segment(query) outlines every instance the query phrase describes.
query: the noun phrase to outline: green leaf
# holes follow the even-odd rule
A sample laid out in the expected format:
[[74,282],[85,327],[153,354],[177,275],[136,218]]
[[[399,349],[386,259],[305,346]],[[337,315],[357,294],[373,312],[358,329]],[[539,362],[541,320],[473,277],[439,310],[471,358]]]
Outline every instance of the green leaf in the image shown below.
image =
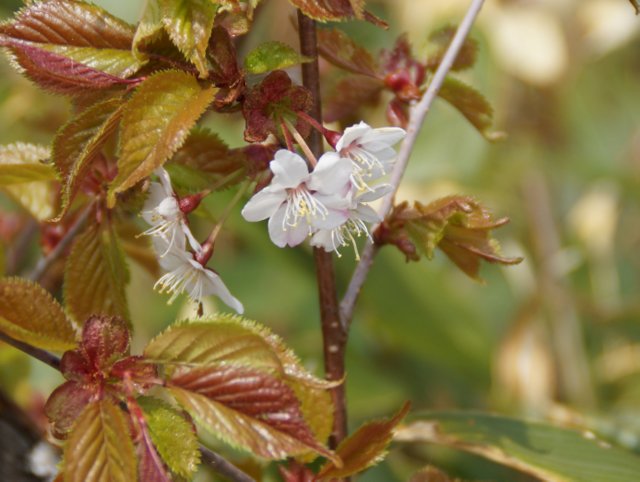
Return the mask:
[[158,39],[163,29],[162,18],[159,5],[157,0],[147,0],[145,4],[143,15],[137,27],[132,43],[132,52],[137,58],[144,57],[144,53],[140,52],[140,47],[151,42]]
[[41,181],[56,180],[56,175],[55,170],[51,164],[47,163],[50,156],[50,151],[48,147],[33,144],[21,143],[20,142],[8,145],[0,146],[0,186],[7,186],[17,184]]
[[66,443],[64,451],[64,482],[131,482],[137,480],[136,461],[135,451],[129,428],[129,423],[122,410],[107,399],[89,404],[79,416]]
[[408,401],[395,416],[387,420],[368,422],[347,438],[337,447],[336,453],[343,462],[343,467],[336,467],[334,463],[329,460],[320,470],[317,476],[321,479],[330,479],[347,477],[363,471],[381,461],[386,455],[388,446],[392,440],[393,432],[396,427],[408,413],[410,406]]
[[120,136],[121,145],[117,176],[110,187],[108,204],[112,208],[115,204],[115,195],[128,189],[160,167],[180,148],[186,139],[190,130],[212,101],[217,89],[211,86],[202,88],[194,77],[184,72],[172,71],[164,71],[151,76],[141,84],[124,108]]
[[438,96],[445,100],[454,107],[489,141],[497,141],[504,137],[503,133],[490,131],[493,121],[493,110],[491,106],[483,96],[479,92],[468,85],[458,80],[451,77],[446,77],[441,88],[438,93]]
[[64,282],[64,294],[67,310],[77,321],[82,322],[91,315],[118,315],[128,320],[128,309],[125,293],[125,285],[128,279],[128,273],[119,240],[111,227],[92,223],[76,239],[66,263]]
[[209,40],[213,27],[218,5],[210,0],[158,0],[162,16],[162,22],[166,31],[173,42],[189,61],[196,66],[202,78],[206,78],[208,74],[208,67],[206,57],[206,52]]
[[358,44],[343,31],[336,29],[318,29],[318,46],[320,54],[327,60],[338,67],[356,74],[377,78],[379,77],[379,64],[367,49]]
[[200,460],[200,455],[198,441],[194,428],[179,412],[167,403],[155,398],[143,397],[137,400],[144,412],[144,416],[154,445],[160,455],[171,471],[189,480],[193,477]]
[[137,58],[130,49],[124,50],[104,48],[98,49],[91,47],[83,47],[63,45],[43,45],[38,46],[43,50],[55,53],[97,70],[119,77],[126,78],[132,76],[149,60],[144,54],[139,54]]
[[77,344],[75,327],[66,316],[61,306],[51,296],[46,290],[36,283],[18,278],[2,278],[0,282],[0,330],[13,338],[30,344],[38,348],[55,351],[65,351],[75,348]]
[[122,113],[122,98],[115,97],[93,105],[72,119],[60,129],[53,143],[53,160],[63,180],[62,191],[61,211],[53,221],[57,221],[63,217],[79,189],[81,182],[89,171],[91,164],[100,153],[101,149],[109,138],[117,126]]
[[284,69],[305,62],[311,62],[311,58],[301,55],[293,48],[281,42],[275,41],[270,41],[260,45],[247,54],[244,61],[245,70],[249,73],[254,74],[258,74],[280,69]]
[[450,447],[470,452],[529,474],[540,479],[561,482],[589,482],[596,481],[619,482],[635,482],[640,472],[640,458],[597,439],[592,433],[562,428],[548,424],[474,412],[429,412],[412,417],[412,423],[397,431],[395,441],[414,443],[423,442]]

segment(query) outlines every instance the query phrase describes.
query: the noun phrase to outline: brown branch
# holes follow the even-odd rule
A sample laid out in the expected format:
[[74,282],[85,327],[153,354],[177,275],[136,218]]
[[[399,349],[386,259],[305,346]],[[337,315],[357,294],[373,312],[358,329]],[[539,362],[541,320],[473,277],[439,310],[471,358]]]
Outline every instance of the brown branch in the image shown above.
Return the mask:
[[[380,211],[380,215],[384,219],[391,209],[397,191],[405,171],[423,122],[459,52],[480,10],[484,4],[484,0],[473,0],[470,5],[451,42],[422,99],[412,108],[406,136],[402,144],[391,175],[390,183],[393,187],[392,191],[384,197]],[[360,261],[356,267],[340,306],[342,320],[345,332],[347,330],[352,319],[356,302],[379,248],[372,242],[368,242],[363,250]],[[375,226],[371,232],[375,231]]]
[[[328,380],[343,380],[345,373],[345,357],[347,337],[341,323],[332,255],[320,248],[314,248],[314,254],[319,294],[321,324],[322,328],[325,375]],[[315,60],[302,65],[303,84],[313,94],[314,103],[310,114],[317,123],[322,123],[320,95],[320,87],[318,57],[318,51],[315,21],[305,16],[302,12],[298,10],[298,19],[300,46],[301,54]],[[346,395],[343,383],[331,390],[335,409],[333,430],[330,440],[330,447],[335,448],[347,435]],[[322,137],[318,131],[313,129],[309,141],[309,145],[314,155],[319,158],[323,151],[323,142]]]
[[88,218],[90,213],[94,206],[91,202],[78,217],[64,236],[47,256],[39,259],[36,265],[27,278],[33,281],[39,281],[54,262],[59,258],[81,229]]
[[59,371],[60,369],[60,358],[49,352],[35,347],[27,343],[15,339],[0,331],[0,340],[37,359],[42,362]]

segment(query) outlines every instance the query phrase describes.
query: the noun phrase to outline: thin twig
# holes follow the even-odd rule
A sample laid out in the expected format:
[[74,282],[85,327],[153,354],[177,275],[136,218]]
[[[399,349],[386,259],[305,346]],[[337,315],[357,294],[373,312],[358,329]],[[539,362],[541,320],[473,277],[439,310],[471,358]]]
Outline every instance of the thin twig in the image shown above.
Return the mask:
[[[480,10],[484,4],[484,0],[472,0],[471,4],[430,83],[422,99],[412,108],[406,136],[400,148],[390,180],[393,190],[383,198],[380,213],[383,219],[390,211],[397,191],[407,166],[408,162],[424,120],[458,54]],[[347,331],[352,319],[356,301],[368,274],[379,248],[373,242],[369,241],[363,250],[360,261],[356,267],[340,306],[343,328]]]
[[83,226],[95,204],[90,203],[78,217],[62,239],[58,243],[52,251],[45,257],[39,259],[35,267],[27,277],[29,279],[33,281],[39,281],[53,263],[60,257],[79,231]]
[[49,352],[35,347],[27,343],[15,339],[0,331],[0,340],[8,344],[33,357],[55,369],[60,371],[60,358]]
[[235,482],[256,482],[256,480],[225,459],[215,452],[200,444],[200,452],[202,457],[202,461],[208,466],[214,470],[219,474],[222,475]]
[[[346,333],[342,328],[336,286],[334,267],[332,254],[325,251],[321,248],[314,248],[314,256],[318,284],[323,344],[325,375],[328,380],[343,380],[345,373],[345,357],[347,338]],[[300,45],[301,54],[315,60],[302,65],[303,85],[311,91],[314,101],[310,114],[320,125],[322,123],[317,38],[315,21],[305,16],[302,12],[298,10],[298,18]],[[335,409],[333,431],[329,442],[330,448],[334,448],[347,436],[347,421],[346,396],[344,383],[332,389],[332,395]],[[310,150],[319,159],[323,150],[323,142],[321,134],[314,129],[311,133],[309,140]]]

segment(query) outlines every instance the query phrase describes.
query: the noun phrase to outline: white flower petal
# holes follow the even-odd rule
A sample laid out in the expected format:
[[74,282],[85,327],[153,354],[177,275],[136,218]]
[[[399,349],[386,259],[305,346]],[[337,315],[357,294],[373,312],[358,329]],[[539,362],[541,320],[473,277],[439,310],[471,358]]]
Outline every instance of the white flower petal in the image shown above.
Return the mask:
[[362,121],[360,123],[350,127],[346,128],[342,136],[338,141],[336,145],[336,151],[340,152],[343,149],[349,146],[355,141],[363,136],[368,132],[371,131],[371,127],[367,124]]
[[397,127],[385,127],[379,128],[372,129],[364,134],[358,142],[366,149],[376,152],[394,145],[406,136],[406,132],[404,129]]
[[147,198],[145,201],[141,214],[144,220],[149,224],[154,224],[159,221],[154,220],[154,216],[158,216],[155,212],[156,207],[160,205],[167,196],[162,186],[158,183],[152,182],[149,186]]
[[352,162],[346,158],[341,158],[339,154],[335,152],[328,152],[322,155],[310,176],[310,180],[307,183],[310,189],[317,191],[324,194],[338,194],[345,195],[349,188],[349,183],[353,168]]
[[286,192],[283,190],[271,190],[267,187],[254,195],[243,208],[241,213],[245,220],[252,222],[260,221],[272,216],[276,211],[286,200]]
[[[201,272],[203,286],[201,296],[215,295],[221,299],[228,306],[240,314],[243,314],[244,308],[241,302],[232,295],[222,280],[216,273],[209,269],[203,268]],[[193,300],[198,302],[201,300]]]
[[285,149],[282,149],[276,152],[274,159],[270,164],[270,168],[274,175],[272,185],[284,188],[295,188],[308,179],[309,173],[306,162],[297,154]]
[[285,247],[287,244],[286,230],[285,229],[284,220],[287,206],[283,205],[269,218],[268,225],[268,230],[271,241],[277,246],[281,248]]

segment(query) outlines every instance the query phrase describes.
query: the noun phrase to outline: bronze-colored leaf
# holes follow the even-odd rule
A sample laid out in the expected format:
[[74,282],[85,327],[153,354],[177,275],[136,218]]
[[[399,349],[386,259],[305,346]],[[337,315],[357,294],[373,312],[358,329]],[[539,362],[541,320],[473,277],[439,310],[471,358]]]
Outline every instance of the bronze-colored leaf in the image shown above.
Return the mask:
[[324,22],[329,21],[342,21],[350,19],[354,17],[365,20],[383,28],[387,28],[387,24],[367,11],[364,10],[365,0],[290,0],[291,3],[302,11],[306,15],[311,18]]
[[35,283],[18,278],[2,278],[0,282],[0,330],[14,338],[45,350],[62,351],[74,348],[77,344],[75,327],[67,317],[61,307],[44,288]]
[[392,439],[394,430],[409,411],[410,403],[406,402],[395,416],[387,420],[371,422],[365,424],[341,443],[335,451],[343,463],[343,467],[336,467],[332,461],[327,462],[321,469],[317,476],[321,479],[343,478],[361,472],[378,463],[386,456],[388,446]]
[[110,187],[108,203],[111,207],[115,205],[115,195],[126,190],[151,174],[154,170],[162,165],[182,146],[194,124],[212,102],[216,92],[215,87],[201,87],[195,77],[187,73],[176,71],[164,71],[153,75],[141,84],[124,108],[121,131],[121,145],[117,176]]
[[135,450],[131,436],[128,422],[122,410],[110,401],[104,400],[88,404],[79,416],[66,443],[64,451],[64,464],[65,482],[131,482],[137,480],[137,476]]
[[325,122],[344,121],[348,121],[353,119],[354,123],[359,120],[358,113],[361,108],[368,105],[373,105],[379,98],[384,86],[383,82],[378,79],[361,75],[343,77],[324,97],[323,116]]
[[370,77],[379,78],[379,67],[378,63],[367,49],[358,44],[342,31],[337,29],[318,29],[318,45],[319,53],[328,61],[337,66],[353,73]]
[[52,159],[63,180],[62,189],[62,203],[60,212],[53,221],[59,221],[65,214],[79,189],[80,184],[90,169],[92,163],[100,153],[100,151],[117,126],[122,113],[122,99],[117,96],[94,105],[79,114],[60,129],[53,143]]
[[64,286],[64,291],[66,306],[70,314],[78,321],[82,321],[95,314],[106,315],[118,315],[128,319],[128,308],[124,289],[128,279],[128,270],[124,260],[119,240],[112,227],[108,225],[102,225],[91,223],[76,239],[66,263]]
[[458,479],[454,479],[450,478],[447,474],[433,466],[427,466],[413,474],[409,480],[409,482],[462,482]]

